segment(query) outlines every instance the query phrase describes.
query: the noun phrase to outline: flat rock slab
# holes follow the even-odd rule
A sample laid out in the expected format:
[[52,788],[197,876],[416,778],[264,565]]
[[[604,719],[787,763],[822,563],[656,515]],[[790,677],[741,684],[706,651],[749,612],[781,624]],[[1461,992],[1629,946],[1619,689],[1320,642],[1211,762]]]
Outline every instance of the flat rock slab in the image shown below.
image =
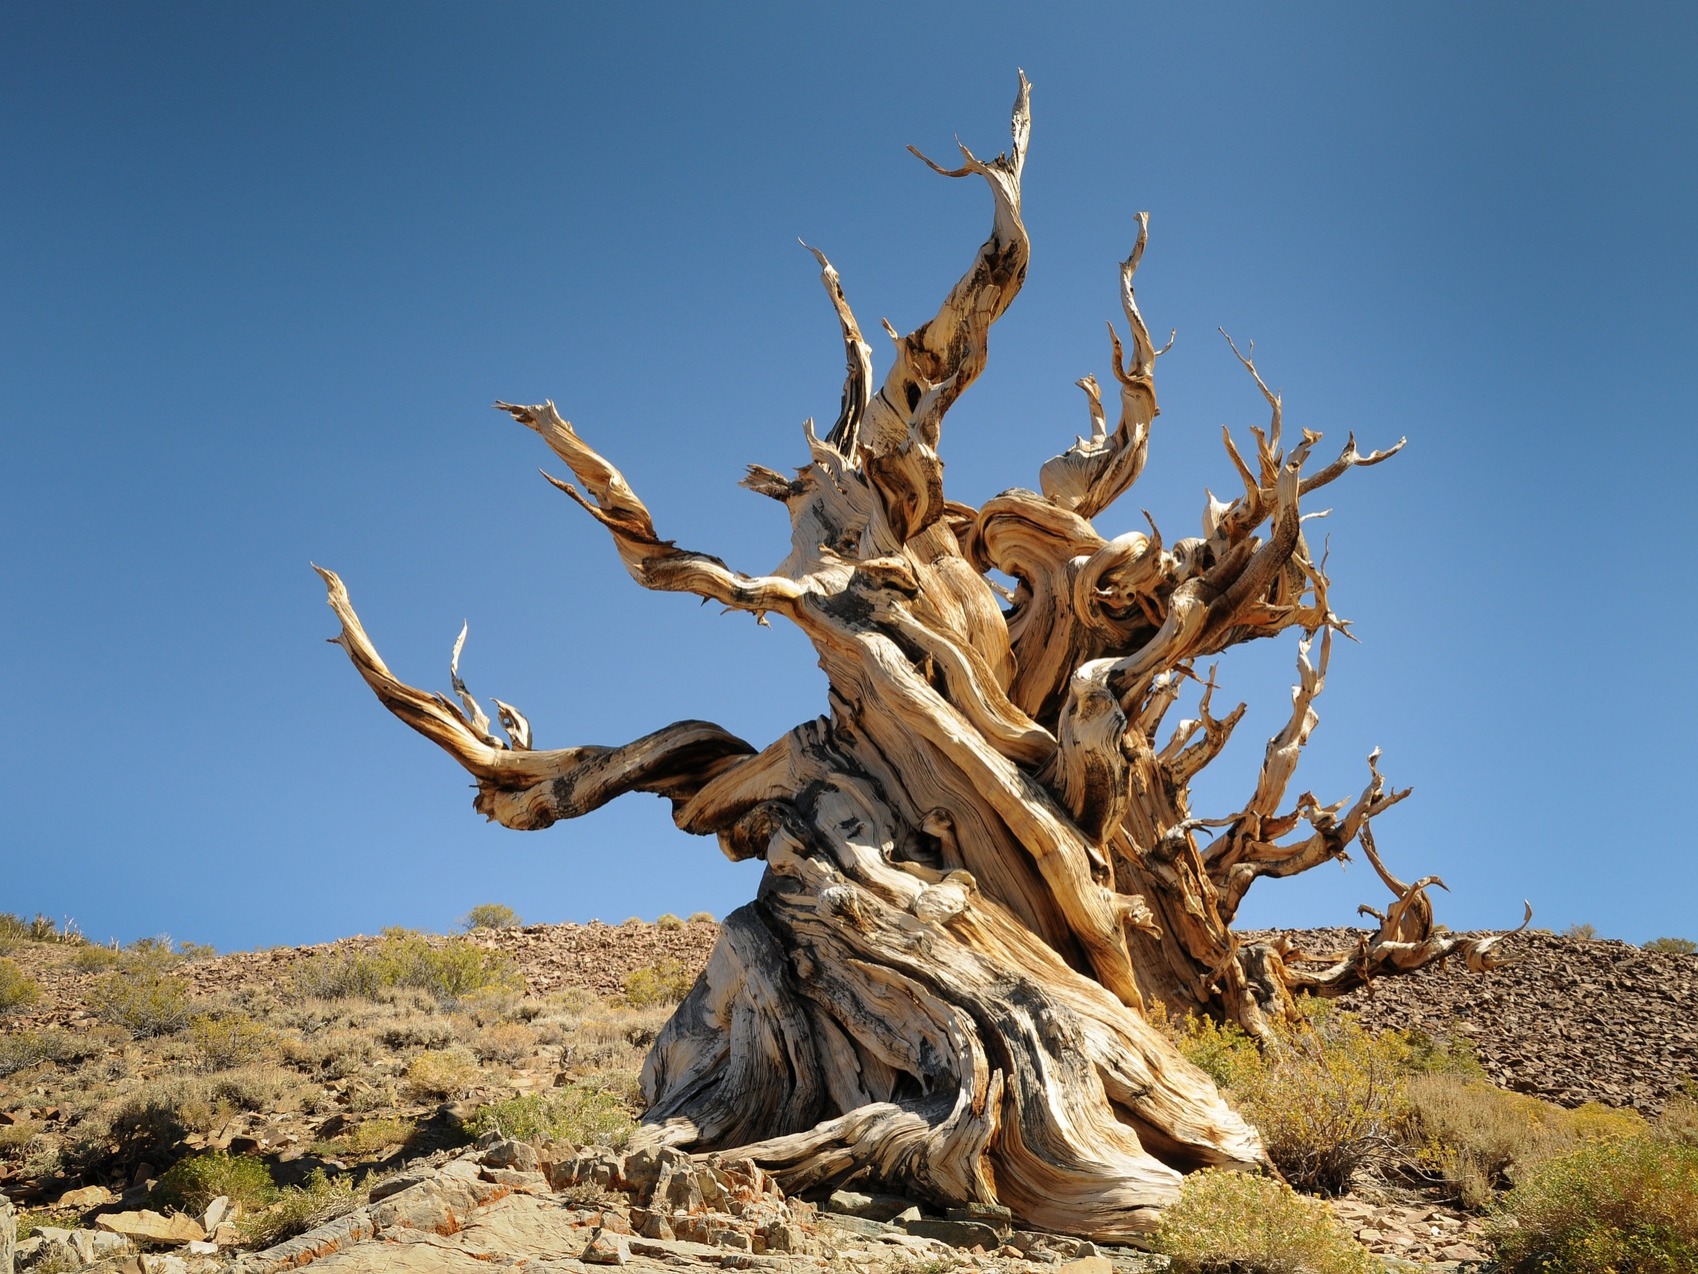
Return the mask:
[[207,1239],[206,1232],[195,1218],[182,1214],[164,1215],[148,1209],[130,1212],[104,1213],[95,1218],[95,1225],[100,1229],[140,1243],[179,1246]]

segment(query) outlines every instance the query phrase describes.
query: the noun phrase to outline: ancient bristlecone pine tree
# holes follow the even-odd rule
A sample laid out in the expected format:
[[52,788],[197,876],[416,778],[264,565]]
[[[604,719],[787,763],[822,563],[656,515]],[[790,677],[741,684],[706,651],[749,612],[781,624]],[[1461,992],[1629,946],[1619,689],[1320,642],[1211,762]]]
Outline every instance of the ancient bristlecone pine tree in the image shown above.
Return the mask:
[[[1278,400],[1256,377],[1273,415],[1248,452],[1224,437],[1242,494],[1207,504],[1202,535],[1166,544],[1154,527],[1104,539],[1091,522],[1140,477],[1155,416],[1155,350],[1132,293],[1148,218],[1119,274],[1130,349],[1112,340],[1120,420],[1109,430],[1094,378],[1084,378],[1092,434],[1041,467],[1038,492],[1014,488],[975,508],[945,498],[939,449],[943,416],[985,367],[989,330],[1020,290],[1029,258],[1019,187],[1030,127],[1028,86],[1021,78],[1008,153],[939,173],[985,180],[995,205],[991,235],[931,321],[899,338],[883,386],[835,271],[817,251],[848,359],[840,417],[823,438],[805,428],[811,461],[793,476],[751,466],[745,485],[786,505],[793,529],[790,554],[771,575],[751,576],[665,539],[624,477],[547,404],[497,406],[540,435],[582,484],[554,483],[604,525],[636,582],[791,621],[811,638],[830,683],[829,711],[759,750],[709,722],[679,721],[624,746],[534,750],[526,718],[498,700],[504,743],[452,668],[461,707],[395,680],[362,628],[339,578],[322,570],[354,666],[391,712],[446,750],[477,779],[476,809],[513,829],[540,829],[634,790],[668,797],[679,828],[716,837],[727,856],[766,861],[757,899],[730,915],[706,971],[657,1040],[643,1073],[646,1140],[751,1157],[792,1189],[860,1177],[941,1202],[1002,1202],[1029,1224],[1112,1239],[1148,1229],[1187,1169],[1266,1163],[1259,1137],[1147,1019],[1147,1006],[1210,1013],[1262,1036],[1292,1013],[1293,992],[1331,994],[1456,953],[1483,964],[1490,942],[1435,929],[1426,886],[1396,881],[1375,856],[1369,821],[1408,794],[1387,788],[1374,763],[1360,795],[1326,806],[1307,793],[1284,805],[1338,628],[1323,571],[1305,542],[1299,506],[1314,491],[1397,450],[1362,454],[1352,438],[1328,464],[1308,465],[1318,434],[1287,444]],[[1301,631],[1293,708],[1240,812],[1195,818],[1188,784],[1220,752],[1243,709],[1213,716],[1208,683],[1195,716],[1162,729],[1198,659],[1290,628]],[[1237,937],[1229,925],[1250,886],[1340,858],[1356,841],[1396,896],[1375,933],[1350,950],[1319,956]],[[1018,582],[1011,596],[988,579],[993,570]]]

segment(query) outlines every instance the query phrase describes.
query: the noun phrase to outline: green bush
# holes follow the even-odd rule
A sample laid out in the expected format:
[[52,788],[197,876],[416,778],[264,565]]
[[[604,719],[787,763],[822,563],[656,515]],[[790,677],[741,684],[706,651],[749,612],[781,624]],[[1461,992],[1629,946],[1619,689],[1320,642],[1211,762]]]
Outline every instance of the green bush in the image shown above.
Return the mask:
[[1490,1236],[1504,1274],[1689,1274],[1698,1268],[1698,1147],[1647,1137],[1597,1144],[1545,1164],[1502,1199]]
[[251,1156],[235,1156],[220,1151],[185,1157],[162,1175],[153,1195],[155,1205],[195,1214],[202,1213],[218,1196],[227,1196],[245,1211],[254,1212],[276,1201],[278,1193],[269,1169],[263,1161]]
[[675,1004],[683,1000],[694,984],[697,972],[677,959],[665,958],[651,968],[633,971],[624,981],[625,1000],[633,1007],[638,1008],[664,1004]]
[[183,983],[177,978],[150,969],[135,969],[108,974],[97,981],[89,996],[90,1007],[99,1018],[127,1031],[135,1038],[149,1038],[176,1033],[187,1028],[194,1014]]
[[14,961],[0,956],[0,1014],[15,1012],[28,1008],[40,999],[41,991],[39,984],[25,974]]
[[1686,938],[1672,937],[1659,937],[1644,944],[1643,949],[1654,952],[1687,955],[1698,954],[1698,943]]
[[295,971],[296,986],[305,994],[323,998],[374,997],[387,988],[416,987],[447,1001],[485,990],[523,990],[524,982],[511,955],[488,950],[460,938],[434,944],[420,932],[396,928],[386,929],[379,944],[366,949],[325,952],[302,962]]
[[590,1144],[625,1145],[636,1126],[630,1111],[616,1095],[595,1089],[568,1085],[545,1094],[529,1094],[479,1106],[465,1124],[466,1131],[476,1137],[495,1130],[510,1138],[528,1141],[558,1140],[578,1145]]
[[1378,1267],[1366,1251],[1353,1240],[1323,1203],[1302,1197],[1275,1180],[1232,1172],[1208,1169],[1185,1178],[1179,1201],[1164,1212],[1152,1242],[1154,1249],[1170,1257],[1175,1274],[1370,1274]]
[[242,1239],[246,1245],[256,1248],[268,1247],[300,1234],[353,1210],[361,1204],[369,1190],[347,1177],[329,1178],[322,1169],[315,1169],[299,1187],[288,1187],[281,1191],[276,1201],[264,1210],[250,1215],[241,1224]]
[[494,903],[486,903],[473,907],[461,921],[461,927],[467,931],[483,929],[503,929],[521,926],[523,921],[514,909],[504,904]]

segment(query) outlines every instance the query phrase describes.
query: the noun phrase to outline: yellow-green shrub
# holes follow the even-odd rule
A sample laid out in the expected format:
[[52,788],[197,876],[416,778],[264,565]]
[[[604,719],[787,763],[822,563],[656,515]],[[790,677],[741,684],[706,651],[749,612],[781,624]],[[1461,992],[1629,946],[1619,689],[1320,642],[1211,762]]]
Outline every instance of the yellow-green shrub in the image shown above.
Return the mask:
[[665,958],[651,968],[637,970],[628,975],[624,982],[625,997],[630,1006],[639,1008],[660,1004],[675,1004],[683,1000],[693,985],[697,975],[695,971],[676,959]]
[[262,1160],[249,1156],[232,1156],[225,1152],[217,1151],[185,1157],[163,1174],[153,1195],[156,1205],[192,1213],[202,1213],[218,1196],[227,1196],[249,1213],[277,1199],[277,1191],[269,1169]]
[[358,1185],[349,1177],[330,1178],[320,1169],[315,1169],[299,1187],[287,1187],[280,1192],[276,1201],[263,1211],[250,1215],[241,1222],[241,1238],[249,1247],[262,1248],[279,1243],[351,1211],[361,1203],[369,1192],[369,1181]]
[[469,931],[479,929],[500,929],[521,926],[523,921],[513,908],[504,904],[493,903],[475,905],[460,922],[462,927]]
[[125,961],[124,954],[115,948],[96,944],[89,944],[79,948],[71,958],[72,967],[80,972],[102,972],[111,970],[123,965]]
[[1179,1201],[1164,1212],[1153,1238],[1154,1249],[1169,1256],[1175,1274],[1213,1274],[1229,1270],[1236,1274],[1372,1274],[1377,1266],[1320,1201],[1300,1197],[1288,1187],[1272,1179],[1219,1170],[1206,1170],[1185,1178]]
[[1683,937],[1660,937],[1644,943],[1643,950],[1671,954],[1691,955],[1698,952],[1698,942]]
[[1406,1040],[1395,1033],[1371,1035],[1352,1016],[1316,1006],[1310,1006],[1310,1029],[1293,1032],[1279,1046],[1260,1052],[1233,1044],[1222,1058],[1229,1101],[1261,1131],[1271,1160],[1297,1189],[1339,1194],[1347,1189],[1355,1169],[1383,1150],[1407,1107],[1404,1081],[1411,1054]]
[[127,1031],[136,1038],[150,1038],[182,1031],[190,1024],[193,1014],[184,984],[176,978],[150,969],[110,973],[98,980],[89,995],[90,1006],[98,1017]]
[[457,938],[434,943],[417,931],[394,928],[383,931],[382,941],[369,949],[322,953],[302,962],[295,970],[296,986],[306,994],[324,998],[373,997],[386,988],[416,987],[441,999],[449,1000],[487,989],[523,989],[523,980],[512,957]]
[[1440,1074],[1413,1077],[1408,1083],[1408,1106],[1399,1132],[1418,1174],[1441,1181],[1457,1200],[1471,1209],[1485,1206],[1520,1173],[1588,1142],[1637,1136],[1647,1130],[1646,1122],[1637,1112],[1589,1103],[1572,1111],[1537,1098],[1500,1089],[1481,1081]]
[[416,1055],[409,1064],[405,1074],[405,1091],[416,1101],[455,1097],[476,1086],[480,1074],[474,1058],[462,1049],[426,1050]]
[[27,976],[14,961],[0,956],[0,1014],[18,1011],[29,1007],[40,999],[41,991],[39,984]]
[[406,1143],[419,1128],[415,1121],[401,1118],[385,1117],[365,1121],[331,1138],[317,1142],[310,1149],[314,1154],[340,1156],[364,1156],[389,1147]]
[[529,1141],[556,1140],[579,1145],[590,1144],[625,1145],[636,1126],[630,1111],[617,1096],[591,1088],[569,1085],[544,1094],[528,1094],[498,1102],[481,1105],[465,1123],[466,1131],[477,1137],[495,1130],[510,1138]]
[[1649,1137],[1598,1143],[1544,1164],[1503,1198],[1490,1235],[1504,1274],[1689,1274],[1698,1268],[1698,1148]]

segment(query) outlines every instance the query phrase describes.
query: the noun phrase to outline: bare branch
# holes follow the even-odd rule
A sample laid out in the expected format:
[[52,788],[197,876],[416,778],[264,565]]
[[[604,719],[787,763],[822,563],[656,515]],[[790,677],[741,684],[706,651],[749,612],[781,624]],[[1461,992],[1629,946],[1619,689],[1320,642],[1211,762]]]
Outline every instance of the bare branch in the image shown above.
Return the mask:
[[[748,744],[709,722],[682,721],[621,747],[586,746],[568,749],[529,751],[529,723],[513,712],[514,748],[507,749],[475,731],[465,716],[443,697],[414,688],[395,679],[366,634],[339,577],[333,571],[314,567],[327,586],[328,600],[342,627],[332,642],[342,647],[380,702],[404,722],[440,746],[478,780],[475,809],[506,826],[527,831],[586,813],[627,791],[648,791],[684,802],[706,783],[755,751]],[[501,704],[504,719],[513,710]]]
[[544,473],[549,482],[583,507],[612,533],[620,556],[633,578],[646,589],[690,592],[732,608],[755,612],[759,616],[769,611],[789,615],[803,590],[798,581],[778,576],[752,577],[731,570],[718,558],[679,549],[673,542],[659,538],[649,512],[618,470],[585,443],[550,401],[529,407],[500,402],[494,405],[543,437],[555,454],[565,461],[589,492],[588,499],[574,486]]
[[1030,128],[1029,84],[1022,73],[1013,112],[1011,150],[985,162],[963,146],[964,167],[948,171],[919,155],[933,169],[953,178],[975,174],[984,177],[994,196],[993,230],[969,270],[950,292],[934,318],[896,342],[895,359],[883,386],[871,400],[859,435],[863,468],[880,496],[888,524],[878,551],[893,551],[936,522],[944,510],[941,461],[936,453],[944,414],[985,368],[990,328],[1007,309],[1024,281],[1030,245],[1020,213],[1020,180]]
[[805,247],[821,265],[821,278],[839,320],[845,347],[846,372],[839,418],[825,440],[844,457],[856,456],[860,426],[870,401],[872,377],[871,348],[864,339],[843,291],[838,273],[821,251],[804,243]]

